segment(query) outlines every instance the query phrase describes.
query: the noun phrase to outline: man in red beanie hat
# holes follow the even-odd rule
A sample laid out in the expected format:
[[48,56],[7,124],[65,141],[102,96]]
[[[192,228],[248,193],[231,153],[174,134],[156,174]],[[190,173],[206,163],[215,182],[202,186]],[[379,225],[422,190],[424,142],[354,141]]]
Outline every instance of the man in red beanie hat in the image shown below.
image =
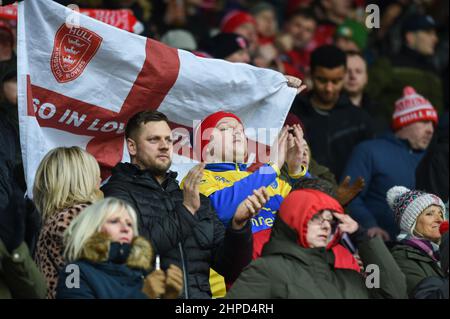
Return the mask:
[[[288,195],[291,189],[291,185],[279,177],[281,167],[286,163],[288,168],[289,176],[292,183],[307,173],[302,163],[303,132],[299,124],[295,125],[291,128],[287,126],[283,128],[276,142],[277,156],[271,155],[272,161],[260,167],[254,172],[248,171],[246,163],[247,159],[247,139],[241,119],[234,114],[221,111],[207,116],[195,130],[195,142],[198,159],[207,163],[205,168],[200,186],[200,192],[209,198],[220,219],[225,225],[229,224],[238,205],[249,196],[253,195],[254,191],[266,186],[270,199],[260,211],[252,220],[253,242],[253,258],[259,257],[263,247],[269,238],[275,215],[284,197]],[[212,275],[211,284],[213,296],[218,297],[223,296],[225,292],[223,284],[216,284],[221,280]]]
[[258,44],[258,37],[256,29],[256,22],[254,18],[248,13],[244,11],[239,10],[235,10],[230,12],[222,19],[221,26],[221,32],[226,33],[235,33],[244,37],[249,43],[249,47],[250,53],[254,53]]
[[353,218],[369,230],[369,234],[373,236],[377,235],[387,240],[394,240],[400,231],[394,220],[394,215],[386,202],[386,192],[395,185],[400,185],[411,189],[415,189],[415,171],[427,148],[431,141],[434,131],[434,127],[438,122],[438,117],[436,111],[429,101],[419,94],[411,87],[405,87],[401,98],[395,104],[395,110],[392,117],[392,131],[376,139],[363,142],[355,147],[345,169],[343,176],[350,176],[354,178],[362,176],[366,182],[365,189],[348,205]]

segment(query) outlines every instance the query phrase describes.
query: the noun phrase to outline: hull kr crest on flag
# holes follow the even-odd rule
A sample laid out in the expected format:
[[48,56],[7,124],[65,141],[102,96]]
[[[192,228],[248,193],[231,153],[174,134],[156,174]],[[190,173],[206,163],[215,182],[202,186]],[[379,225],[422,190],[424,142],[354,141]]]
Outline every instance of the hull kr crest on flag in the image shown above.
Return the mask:
[[[48,151],[59,146],[80,146],[95,156],[102,168],[102,177],[107,177],[109,170],[119,162],[129,160],[124,137],[125,126],[129,118],[137,112],[145,110],[159,110],[168,116],[175,138],[180,139],[174,147],[174,163],[172,169],[181,172],[180,177],[193,165],[190,158],[193,154],[189,140],[189,130],[195,125],[194,120],[199,120],[211,113],[221,110],[233,112],[241,117],[246,127],[280,129],[296,93],[295,89],[287,87],[287,81],[283,75],[277,72],[248,65],[198,57],[186,51],[174,49],[152,40],[113,27],[83,15],[78,16],[80,24],[77,28],[66,25],[67,18],[78,13],[49,0],[35,1],[24,1],[19,4],[18,35],[18,90],[21,145],[26,178],[29,191],[32,187],[37,166]],[[268,146],[271,138],[256,136],[249,132],[249,137]]]

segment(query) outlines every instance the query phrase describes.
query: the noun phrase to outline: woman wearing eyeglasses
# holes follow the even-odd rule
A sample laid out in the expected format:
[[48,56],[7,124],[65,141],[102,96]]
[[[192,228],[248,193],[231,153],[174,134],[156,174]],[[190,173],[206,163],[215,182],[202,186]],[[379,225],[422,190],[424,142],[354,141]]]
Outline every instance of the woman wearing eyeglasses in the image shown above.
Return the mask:
[[[261,258],[253,262],[244,270],[227,295],[228,299],[243,298],[264,298],[349,299],[384,298],[407,298],[405,278],[381,239],[368,237],[365,230],[349,216],[345,214],[343,208],[335,199],[320,191],[309,189],[293,191],[282,203],[274,225],[270,241],[264,247]],[[357,247],[365,268],[370,265],[371,272],[367,277],[361,273],[357,262],[350,251],[340,243],[346,232]]]

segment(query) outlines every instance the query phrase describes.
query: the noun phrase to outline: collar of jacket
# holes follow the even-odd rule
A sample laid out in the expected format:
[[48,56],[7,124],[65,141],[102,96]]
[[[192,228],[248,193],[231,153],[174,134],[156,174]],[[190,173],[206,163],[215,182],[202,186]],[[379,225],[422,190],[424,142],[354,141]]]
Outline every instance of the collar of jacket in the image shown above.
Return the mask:
[[379,138],[382,138],[391,142],[403,148],[407,149],[412,152],[420,154],[421,153],[425,153],[425,150],[413,150],[408,140],[402,139],[396,136],[394,132],[389,132],[384,134]]
[[80,255],[80,259],[86,260],[93,263],[105,263],[109,262],[117,264],[126,264],[128,267],[147,271],[151,269],[151,263],[153,256],[153,251],[149,242],[142,237],[138,236],[134,238],[131,244],[123,244],[112,242],[110,236],[101,232],[97,232],[86,241]]
[[208,170],[216,172],[231,171],[247,171],[247,164],[241,163],[210,163],[205,166],[205,169]]
[[333,268],[335,259],[332,251],[325,248],[302,248],[297,242],[297,233],[280,218],[276,218],[274,224],[269,242],[265,245],[262,252],[262,256],[273,255],[289,256],[298,260],[305,264],[313,265],[317,259],[327,263]]
[[349,108],[347,107],[357,108],[351,102],[347,94],[344,92],[341,93],[335,105],[332,109],[328,110],[322,110],[314,108],[311,101],[313,95],[313,91],[311,91],[305,96],[299,96],[299,102],[302,104],[306,104],[308,107],[305,108],[307,112],[312,112],[317,113],[322,115],[331,113],[333,111],[340,109]]
[[393,249],[394,250],[404,250],[405,254],[408,259],[415,260],[415,261],[428,263],[433,269],[442,276],[444,276],[444,273],[438,263],[431,258],[432,257],[428,255],[424,252],[416,248],[404,244],[398,243],[400,244],[395,245]]
[[167,192],[179,189],[179,185],[176,179],[178,173],[171,171],[167,171],[165,181],[163,182],[163,186],[158,183],[158,182],[153,176],[150,170],[144,170],[140,169],[137,165],[129,163],[118,163],[112,170],[112,180],[115,174],[116,176],[120,175],[127,178],[134,183],[138,183],[142,184],[147,187],[150,187],[156,189],[161,189],[162,186]]
[[392,59],[394,65],[400,67],[404,67],[417,68],[426,71],[437,72],[436,68],[432,61],[432,56],[423,55],[416,51],[404,45],[401,49],[399,53],[395,56]]

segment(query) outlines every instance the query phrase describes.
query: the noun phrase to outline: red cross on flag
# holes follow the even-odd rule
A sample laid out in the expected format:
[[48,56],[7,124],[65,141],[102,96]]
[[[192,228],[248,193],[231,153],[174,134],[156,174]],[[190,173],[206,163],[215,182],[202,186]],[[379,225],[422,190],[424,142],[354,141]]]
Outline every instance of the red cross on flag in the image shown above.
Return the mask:
[[[124,31],[91,18],[49,0],[35,1],[24,1],[19,4],[18,21],[18,89],[20,132],[23,159],[28,188],[31,190],[37,166],[48,151],[59,146],[80,146],[95,156],[102,168],[102,176],[106,177],[109,170],[119,162],[129,160],[124,138],[124,130],[128,119],[137,112],[150,109],[157,109],[168,116],[175,136],[179,138],[175,150],[173,170],[184,172],[192,166],[189,130],[195,125],[194,120],[200,120],[209,114],[221,110],[233,112],[241,117],[246,127],[280,129],[296,93],[295,89],[287,87],[287,81],[283,75],[272,70],[257,68],[249,65],[197,57],[189,52],[168,47],[159,42]],[[270,139],[263,139],[249,132],[249,138],[270,146]],[[68,25],[66,21],[80,21],[76,26]]]

